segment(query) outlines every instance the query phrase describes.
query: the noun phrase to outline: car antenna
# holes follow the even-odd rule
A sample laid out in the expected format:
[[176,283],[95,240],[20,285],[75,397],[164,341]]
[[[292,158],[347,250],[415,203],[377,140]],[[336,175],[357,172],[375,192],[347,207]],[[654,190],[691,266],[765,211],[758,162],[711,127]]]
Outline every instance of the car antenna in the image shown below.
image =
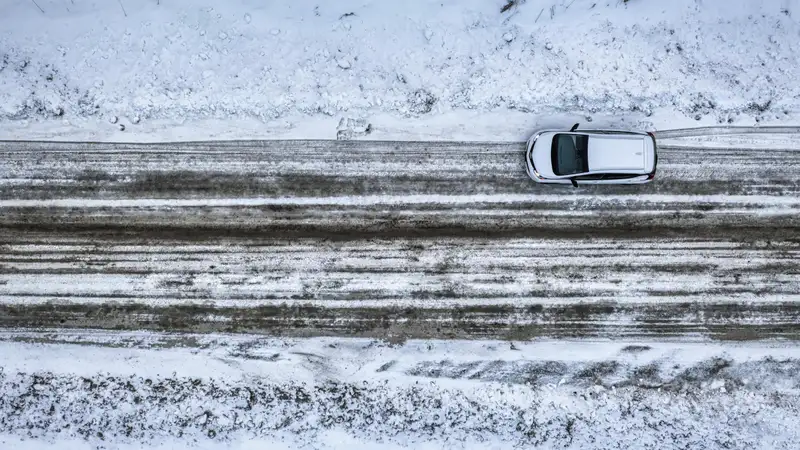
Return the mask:
[[578,128],[579,124],[580,123],[575,123],[570,130],[572,132],[573,132]]

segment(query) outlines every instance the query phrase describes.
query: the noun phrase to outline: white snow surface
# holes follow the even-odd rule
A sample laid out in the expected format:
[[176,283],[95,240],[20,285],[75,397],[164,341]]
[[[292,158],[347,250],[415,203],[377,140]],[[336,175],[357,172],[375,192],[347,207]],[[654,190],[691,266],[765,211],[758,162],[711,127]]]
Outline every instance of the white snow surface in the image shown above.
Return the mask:
[[[553,195],[491,194],[478,194],[474,195],[373,195],[330,197],[237,198],[197,199],[134,199],[116,200],[75,198],[68,199],[28,200],[0,200],[0,208],[19,207],[72,207],[95,208],[118,207],[181,207],[222,206],[302,205],[307,206],[332,205],[395,205],[440,204],[457,205],[483,203],[515,203],[528,201],[549,202],[563,201],[563,196]],[[582,201],[584,205],[591,204],[638,202],[643,203],[706,203],[724,205],[778,206],[793,208],[800,208],[800,198],[759,195],[670,195],[654,194],[632,195],[606,195],[602,197],[575,194],[569,198],[576,203]],[[555,211],[549,213],[586,214],[582,211]],[[793,210],[778,210],[785,214],[794,214]],[[527,210],[518,214],[530,214]],[[642,211],[646,213],[654,213],[651,211]]]
[[241,335],[181,335],[142,333],[80,333],[54,331],[42,333],[2,332],[0,338],[0,447],[24,449],[67,448],[79,449],[188,448],[209,449],[294,448],[334,449],[535,448],[798,448],[800,433],[796,427],[800,389],[800,350],[795,345],[770,342],[736,344],[655,342],[563,341],[508,342],[492,341],[410,341],[399,346],[366,339],[280,339]]
[[192,0],[35,0],[5,0],[0,15],[0,134],[1,138],[138,141],[220,139],[321,138],[524,140],[538,127],[593,121],[594,126],[653,129],[718,124],[750,125],[796,121],[800,107],[800,87],[795,79],[800,70],[800,8],[795,0],[662,1],[646,0],[521,0],[503,13],[504,0],[462,0],[457,2],[352,0],[279,2]]

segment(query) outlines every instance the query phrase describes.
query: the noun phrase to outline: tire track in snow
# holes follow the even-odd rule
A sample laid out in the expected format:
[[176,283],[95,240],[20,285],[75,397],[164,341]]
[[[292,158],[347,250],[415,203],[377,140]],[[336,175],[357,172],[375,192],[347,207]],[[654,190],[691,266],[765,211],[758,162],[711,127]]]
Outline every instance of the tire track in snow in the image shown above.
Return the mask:
[[235,143],[138,144],[0,143],[0,322],[4,326],[47,326],[151,329],[185,331],[253,331],[290,335],[339,335],[419,337],[476,337],[704,335],[732,339],[797,336],[798,264],[800,151],[665,148],[660,154],[659,177],[653,184],[636,187],[557,187],[536,185],[525,175],[522,144],[334,141],[267,141]]
[[318,237],[427,236],[491,233],[509,236],[570,236],[582,232],[612,236],[621,231],[651,235],[698,234],[756,235],[769,240],[789,229],[794,234],[800,225],[796,199],[800,191],[800,152],[669,149],[662,152],[657,182],[643,186],[586,186],[579,188],[534,185],[525,175],[521,144],[334,141],[268,141],[243,143],[137,144],[1,143],[0,148],[0,209],[0,226],[15,230],[40,229],[102,230],[112,228],[157,233],[169,230],[185,234],[253,233]]
[[792,195],[800,192],[800,152],[788,150],[745,150],[668,148],[659,153],[659,171],[655,182],[644,186],[583,186],[579,188],[535,185],[524,173],[524,143],[375,142],[371,141],[267,141],[251,143],[189,144],[124,144],[16,143],[0,141],[0,199],[33,200],[79,198],[89,199],[220,198],[258,197],[265,198],[382,195],[559,195],[568,198],[574,195]]
[[775,134],[800,135],[800,126],[761,126],[757,127],[739,126],[711,126],[707,127],[699,127],[679,129],[664,130],[660,130],[656,132],[658,138],[667,139],[692,137],[713,136],[744,135],[761,134]]
[[0,259],[0,324],[8,327],[43,326],[171,330],[176,331],[254,331],[286,335],[354,335],[359,336],[525,338],[540,336],[631,336],[703,334],[722,338],[795,337],[800,325],[800,243],[681,239],[396,239],[349,241],[253,239],[230,239],[200,242],[138,239],[116,236],[82,238],[72,234],[55,234],[2,235]]

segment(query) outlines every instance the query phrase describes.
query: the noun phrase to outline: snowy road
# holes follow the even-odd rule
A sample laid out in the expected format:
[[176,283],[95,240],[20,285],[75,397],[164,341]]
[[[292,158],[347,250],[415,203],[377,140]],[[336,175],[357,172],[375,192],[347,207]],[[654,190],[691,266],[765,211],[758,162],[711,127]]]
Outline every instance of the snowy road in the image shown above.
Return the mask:
[[662,147],[657,182],[641,187],[555,187],[535,185],[524,172],[523,144],[338,141],[256,141],[240,143],[128,144],[0,143],[0,322],[5,326],[101,327],[193,331],[253,331],[287,335],[356,335],[361,336],[527,338],[537,336],[709,336],[732,339],[799,336],[800,326],[800,150]]
[[[719,449],[800,449],[800,119],[800,2],[793,0],[670,1],[526,0],[271,2],[196,0],[9,0],[0,7],[0,137],[0,212],[0,450],[246,450]],[[656,182],[643,187],[537,186],[524,173],[524,142],[536,129],[569,127],[577,121],[584,128],[655,130],[661,151]]]

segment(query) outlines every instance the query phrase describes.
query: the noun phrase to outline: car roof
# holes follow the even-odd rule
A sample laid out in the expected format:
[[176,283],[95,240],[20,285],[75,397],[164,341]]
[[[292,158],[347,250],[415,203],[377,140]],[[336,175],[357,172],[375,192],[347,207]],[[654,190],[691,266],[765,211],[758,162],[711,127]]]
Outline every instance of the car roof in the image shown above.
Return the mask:
[[601,171],[645,171],[645,136],[634,134],[589,134],[588,145],[588,167],[590,172]]

